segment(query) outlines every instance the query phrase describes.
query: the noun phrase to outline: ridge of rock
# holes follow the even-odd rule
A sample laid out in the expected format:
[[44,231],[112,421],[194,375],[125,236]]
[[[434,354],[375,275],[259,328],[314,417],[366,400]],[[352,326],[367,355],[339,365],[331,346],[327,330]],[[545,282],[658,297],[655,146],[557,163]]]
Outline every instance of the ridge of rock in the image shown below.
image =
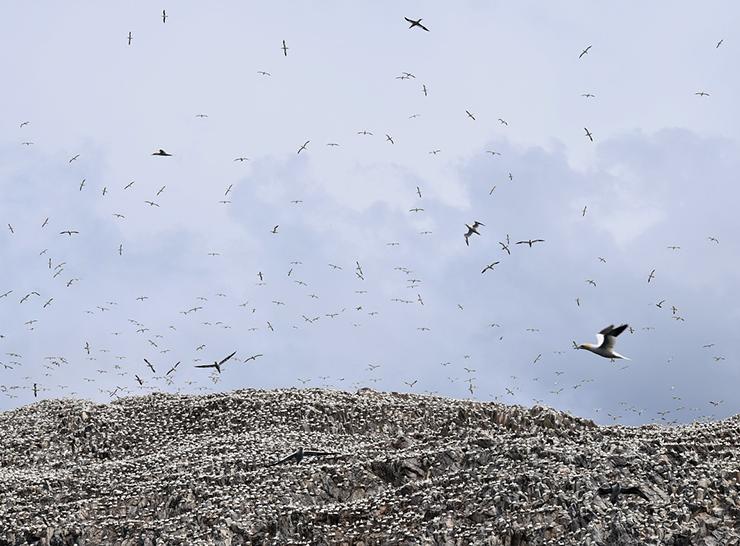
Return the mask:
[[[357,392],[292,390],[248,390],[201,396],[159,394],[122,398],[105,405],[71,399],[49,400],[0,414],[0,488],[0,546],[134,545],[347,544],[412,544],[520,546],[577,544],[599,546],[615,545],[740,546],[739,484],[740,415],[723,421],[679,426],[605,427],[543,406],[523,407],[361,389]],[[647,499],[623,494],[615,504],[596,490],[613,483],[639,487]],[[329,451],[331,455],[306,457],[299,463],[269,466],[300,447]]]

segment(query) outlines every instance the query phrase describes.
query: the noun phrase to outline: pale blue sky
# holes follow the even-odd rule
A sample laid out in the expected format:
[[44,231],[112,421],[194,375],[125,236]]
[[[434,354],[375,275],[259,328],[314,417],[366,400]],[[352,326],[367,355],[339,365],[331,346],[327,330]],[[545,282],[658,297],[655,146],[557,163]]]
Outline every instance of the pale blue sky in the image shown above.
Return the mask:
[[[0,349],[0,409],[33,402],[33,382],[45,398],[72,393],[103,402],[118,385],[120,394],[162,390],[188,392],[242,388],[333,385],[469,396],[467,378],[474,378],[474,398],[530,405],[535,400],[603,422],[641,423],[660,418],[683,420],[738,413],[738,362],[730,344],[740,314],[736,175],[740,161],[738,45],[732,38],[740,10],[733,2],[624,2],[618,8],[577,1],[565,6],[539,2],[418,2],[218,3],[179,2],[174,5],[36,2],[12,7],[0,22],[4,83],[0,96],[0,295]],[[573,351],[571,341],[592,342],[598,329],[627,321],[635,329],[620,336],[617,349],[633,361],[615,364],[583,351]],[[223,357],[235,349],[240,359],[262,352],[256,361],[226,365],[218,383],[194,364]],[[500,249],[508,233],[513,241],[543,237],[545,244]],[[462,235],[474,219],[486,224],[467,248]],[[421,18],[431,32],[409,29],[403,17]],[[160,376],[176,361],[182,361],[169,384]],[[160,147],[175,155],[163,158],[149,155]],[[500,261],[493,272],[479,273],[492,261]],[[49,364],[51,356],[63,356],[67,364]],[[354,274],[358,260],[365,280]],[[406,70],[416,78],[397,79]]]

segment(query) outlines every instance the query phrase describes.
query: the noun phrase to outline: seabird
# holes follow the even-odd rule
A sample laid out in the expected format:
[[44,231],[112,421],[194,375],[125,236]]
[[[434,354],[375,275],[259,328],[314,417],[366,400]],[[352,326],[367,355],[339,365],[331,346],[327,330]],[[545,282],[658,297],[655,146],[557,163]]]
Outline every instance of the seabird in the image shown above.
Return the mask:
[[467,246],[469,246],[469,237],[474,233],[480,235],[480,234],[477,230],[478,225],[479,226],[483,226],[485,225],[479,222],[480,221],[475,221],[472,226],[465,224],[465,225],[468,229],[467,233],[464,234],[465,241]]
[[586,136],[590,139],[591,142],[593,142],[592,133],[586,128],[584,128],[585,132],[586,132]]
[[630,359],[614,351],[614,346],[616,341],[616,337],[622,333],[628,327],[628,323],[615,328],[614,325],[610,325],[602,330],[597,334],[597,344],[592,344],[586,343],[578,345],[578,349],[584,349],[606,358],[615,359],[623,359],[630,360]]
[[583,50],[579,56],[579,59],[585,55],[586,54],[587,54],[590,49],[591,49],[592,45],[590,45],[585,49]]
[[430,30],[421,24],[422,18],[417,19],[419,20],[414,20],[407,18],[409,17],[404,17],[405,20],[410,23],[409,29],[416,27],[418,27],[428,32]]
[[168,153],[162,149],[159,149],[158,151],[151,154],[151,155],[162,156],[170,156],[173,154]]
[[317,456],[334,455],[337,453],[325,451],[310,450],[306,450],[305,451],[303,447],[299,447],[297,451],[280,460],[266,466],[273,466],[292,461],[299,463],[304,457],[311,456]]
[[650,500],[637,486],[629,487],[622,487],[618,482],[609,486],[597,488],[597,493],[601,496],[610,495],[610,501],[615,505],[618,501],[619,494],[630,494],[637,495],[648,501]]
[[236,354],[236,351],[235,351],[223,359],[219,362],[214,361],[214,363],[213,364],[203,365],[197,365],[194,367],[203,368],[207,368],[211,367],[215,368],[218,372],[219,373],[221,373],[221,365],[223,364],[231,358]]
[[489,270],[493,271],[495,266],[496,265],[500,263],[499,261],[496,261],[486,266],[481,272],[481,274],[483,274],[488,270]]
[[531,240],[525,240],[516,242],[515,244],[526,244],[531,248],[534,243],[541,242],[546,242],[542,239],[537,239]]

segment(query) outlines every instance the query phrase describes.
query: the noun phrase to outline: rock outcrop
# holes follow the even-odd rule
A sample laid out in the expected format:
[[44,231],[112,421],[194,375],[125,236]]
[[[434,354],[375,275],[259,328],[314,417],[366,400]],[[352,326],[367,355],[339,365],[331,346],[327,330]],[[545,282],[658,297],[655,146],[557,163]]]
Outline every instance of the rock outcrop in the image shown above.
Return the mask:
[[[527,408],[365,390],[355,393],[316,390],[244,391],[205,396],[154,395],[124,398],[103,406],[80,400],[46,401],[0,414],[0,546],[31,544],[56,546],[139,545],[344,544],[348,545],[407,544],[518,546],[553,545],[593,545],[740,546],[740,416],[719,422],[675,427],[605,427],[544,407]],[[614,483],[638,487],[647,498],[622,494],[614,504],[596,489]],[[269,465],[300,448],[327,450],[336,454],[304,458],[299,464]]]

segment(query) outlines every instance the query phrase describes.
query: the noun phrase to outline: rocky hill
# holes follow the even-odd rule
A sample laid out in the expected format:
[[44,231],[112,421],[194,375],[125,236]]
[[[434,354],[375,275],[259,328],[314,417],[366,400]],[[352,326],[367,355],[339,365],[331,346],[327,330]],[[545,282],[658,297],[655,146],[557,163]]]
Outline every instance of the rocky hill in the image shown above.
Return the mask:
[[[0,546],[27,544],[52,545],[426,544],[531,546],[536,545],[620,545],[727,546],[740,544],[740,415],[722,422],[676,427],[605,427],[543,407],[526,408],[367,390],[351,393],[318,390],[247,391],[201,396],[155,395],[125,398],[103,405],[77,400],[46,401],[0,414]],[[333,453],[273,464],[301,447]],[[615,484],[639,488],[635,494],[599,494],[597,489]]]

